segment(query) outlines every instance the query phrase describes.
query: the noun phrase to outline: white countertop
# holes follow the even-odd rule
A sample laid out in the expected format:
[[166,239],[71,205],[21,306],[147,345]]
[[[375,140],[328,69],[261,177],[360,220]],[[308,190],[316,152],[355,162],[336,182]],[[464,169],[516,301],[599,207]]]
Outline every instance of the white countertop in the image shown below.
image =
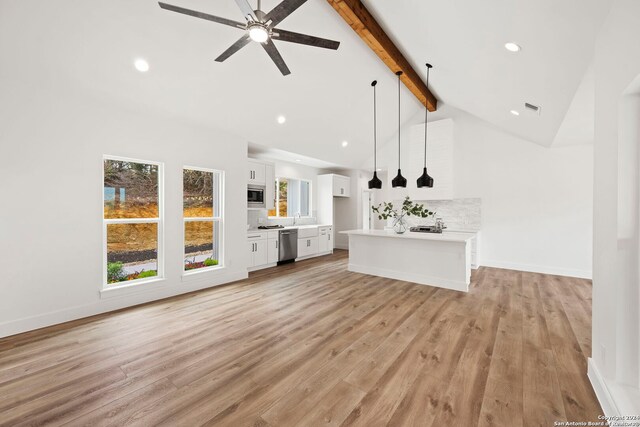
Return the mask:
[[408,231],[403,234],[398,234],[390,230],[351,230],[339,232],[343,234],[364,236],[390,238],[401,239],[411,239],[437,241],[456,242],[465,242],[477,236],[476,233],[466,232],[462,232],[446,231],[441,234],[437,233],[426,233],[412,232]]
[[285,226],[282,228],[263,229],[255,228],[251,228],[246,231],[249,233],[275,231],[291,229],[304,229],[322,227],[329,227],[332,225],[324,224],[307,224],[305,225]]

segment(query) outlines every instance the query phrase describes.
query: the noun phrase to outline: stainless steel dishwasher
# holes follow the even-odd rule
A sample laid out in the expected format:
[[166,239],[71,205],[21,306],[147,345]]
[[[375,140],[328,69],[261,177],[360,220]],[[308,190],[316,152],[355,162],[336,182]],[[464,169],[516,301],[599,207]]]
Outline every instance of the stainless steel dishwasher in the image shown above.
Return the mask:
[[293,262],[297,256],[298,250],[297,244],[298,242],[298,229],[288,229],[286,230],[281,230],[279,233],[279,255],[278,264],[283,263],[289,262]]

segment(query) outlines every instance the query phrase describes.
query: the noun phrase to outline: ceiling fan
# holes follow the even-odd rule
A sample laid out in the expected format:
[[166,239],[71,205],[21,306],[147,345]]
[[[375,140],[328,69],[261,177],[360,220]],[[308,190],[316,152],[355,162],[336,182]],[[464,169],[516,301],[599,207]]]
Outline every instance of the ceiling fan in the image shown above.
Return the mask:
[[289,75],[290,71],[273,42],[275,40],[295,43],[334,50],[338,49],[340,42],[335,41],[304,34],[297,33],[276,28],[277,25],[308,0],[284,0],[268,13],[261,10],[261,0],[257,0],[257,9],[254,11],[247,0],[235,0],[246,19],[246,23],[236,21],[164,3],[158,2],[161,8],[183,14],[242,29],[246,32],[240,39],[214,60],[218,62],[223,62],[251,41],[259,42],[283,75]]

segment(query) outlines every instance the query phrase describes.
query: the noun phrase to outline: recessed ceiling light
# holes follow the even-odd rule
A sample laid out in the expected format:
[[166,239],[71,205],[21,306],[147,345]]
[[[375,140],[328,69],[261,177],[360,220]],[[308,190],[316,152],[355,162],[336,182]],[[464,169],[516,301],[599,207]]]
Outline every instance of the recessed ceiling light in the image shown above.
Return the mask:
[[342,143],[342,147],[347,147],[348,145],[348,141],[343,141]]
[[134,65],[137,70],[142,73],[148,72],[150,67],[148,62],[141,58],[139,58],[134,61]]
[[378,168],[377,171],[382,171],[382,169],[380,168]]
[[301,160],[299,159],[294,160],[297,162],[301,162]]
[[516,110],[511,110],[510,113],[515,116],[519,116],[521,114]]
[[506,49],[510,51],[511,52],[518,52],[522,49],[521,48],[518,44],[511,42],[509,42],[504,45]]
[[282,115],[281,115],[277,117],[277,122],[280,124],[284,124],[286,121],[286,117]]

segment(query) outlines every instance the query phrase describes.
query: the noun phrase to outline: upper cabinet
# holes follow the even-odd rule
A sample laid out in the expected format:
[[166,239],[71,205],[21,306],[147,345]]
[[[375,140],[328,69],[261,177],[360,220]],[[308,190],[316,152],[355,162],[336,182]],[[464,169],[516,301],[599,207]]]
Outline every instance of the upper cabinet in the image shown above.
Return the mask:
[[333,196],[338,197],[350,197],[350,178],[341,175],[331,174],[332,188]]
[[248,178],[248,184],[262,185],[266,185],[266,167],[265,163],[258,162],[251,159],[248,164],[249,165],[247,174]]
[[260,186],[264,186],[264,193],[265,209],[270,210],[275,209],[275,167],[273,163],[265,162],[249,158],[247,175],[248,179],[248,185]]

